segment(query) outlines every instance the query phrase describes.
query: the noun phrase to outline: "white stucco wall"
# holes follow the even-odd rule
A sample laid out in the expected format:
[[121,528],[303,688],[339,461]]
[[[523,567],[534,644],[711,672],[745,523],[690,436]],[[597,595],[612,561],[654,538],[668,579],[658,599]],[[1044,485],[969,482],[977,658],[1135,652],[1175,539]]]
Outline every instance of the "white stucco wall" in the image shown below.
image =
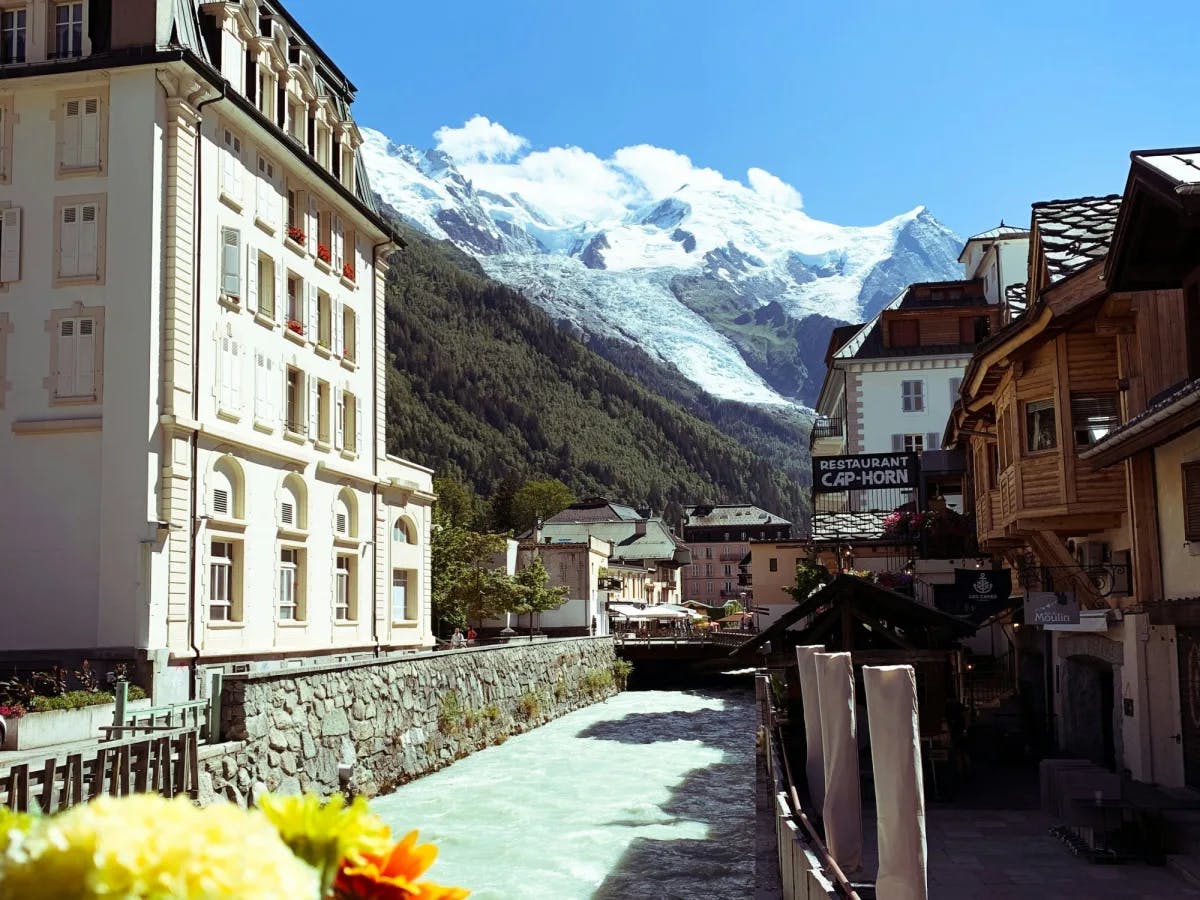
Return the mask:
[[[942,357],[866,364],[858,368],[856,381],[861,385],[861,397],[857,417],[862,437],[861,445],[855,447],[854,453],[884,453],[893,451],[893,434],[922,434],[927,440],[929,434],[934,433],[939,446],[952,406],[951,379],[962,377],[968,357]],[[924,411],[904,412],[902,401],[902,381],[919,380],[923,382]]]

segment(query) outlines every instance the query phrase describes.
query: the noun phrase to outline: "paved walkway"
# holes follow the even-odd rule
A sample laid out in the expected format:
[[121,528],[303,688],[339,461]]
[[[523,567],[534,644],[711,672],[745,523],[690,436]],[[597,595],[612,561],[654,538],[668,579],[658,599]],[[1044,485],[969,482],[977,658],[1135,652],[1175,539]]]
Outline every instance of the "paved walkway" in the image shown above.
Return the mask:
[[[1054,821],[1038,810],[976,810],[932,806],[927,813],[928,876],[931,900],[1167,900],[1200,896],[1200,892],[1165,868],[1139,864],[1105,865],[1074,856],[1062,841],[1048,833]],[[869,814],[864,819],[864,835],[867,840],[867,871],[875,872],[875,821]]]

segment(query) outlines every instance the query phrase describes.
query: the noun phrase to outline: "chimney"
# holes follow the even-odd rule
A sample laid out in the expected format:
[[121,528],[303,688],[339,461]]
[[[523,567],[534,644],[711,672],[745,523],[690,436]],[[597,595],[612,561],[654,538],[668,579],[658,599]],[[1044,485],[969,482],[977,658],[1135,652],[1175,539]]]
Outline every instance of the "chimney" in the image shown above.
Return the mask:
[[635,522],[635,536],[644,536],[647,532],[647,519],[641,519]]

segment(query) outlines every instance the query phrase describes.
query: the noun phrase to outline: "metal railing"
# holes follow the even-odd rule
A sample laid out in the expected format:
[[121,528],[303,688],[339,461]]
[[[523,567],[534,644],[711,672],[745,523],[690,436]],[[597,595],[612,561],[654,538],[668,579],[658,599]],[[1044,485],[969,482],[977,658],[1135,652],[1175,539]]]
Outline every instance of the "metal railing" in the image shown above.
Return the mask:
[[844,435],[845,427],[844,419],[840,417],[820,417],[814,421],[810,435],[810,442],[825,438],[840,437]]
[[196,731],[203,743],[217,743],[220,737],[221,694],[224,675],[219,671],[209,672],[209,697],[154,707],[128,708],[128,682],[119,682],[114,689],[115,703],[112,726],[103,726],[106,740],[184,729]]

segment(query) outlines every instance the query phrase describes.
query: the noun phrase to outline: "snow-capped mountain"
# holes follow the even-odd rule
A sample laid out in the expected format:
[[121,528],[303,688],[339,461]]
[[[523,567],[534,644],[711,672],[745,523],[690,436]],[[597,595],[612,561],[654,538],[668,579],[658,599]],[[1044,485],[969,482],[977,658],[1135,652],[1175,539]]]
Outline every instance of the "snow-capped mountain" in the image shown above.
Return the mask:
[[394,144],[381,132],[365,129],[364,156],[376,193],[408,223],[436,237],[445,237],[478,258],[489,275],[516,288],[557,318],[593,335],[613,336],[638,344],[715,396],[768,404],[812,403],[823,373],[822,357],[830,328],[839,321],[857,321],[876,312],[908,283],[962,277],[956,258],[962,242],[922,207],[869,227],[839,226],[808,217],[796,190],[762,169],[750,169],[744,185],[662,147],[625,147],[606,160],[574,147],[530,152],[524,139],[479,116],[457,129],[439,129],[437,148],[425,150]]

